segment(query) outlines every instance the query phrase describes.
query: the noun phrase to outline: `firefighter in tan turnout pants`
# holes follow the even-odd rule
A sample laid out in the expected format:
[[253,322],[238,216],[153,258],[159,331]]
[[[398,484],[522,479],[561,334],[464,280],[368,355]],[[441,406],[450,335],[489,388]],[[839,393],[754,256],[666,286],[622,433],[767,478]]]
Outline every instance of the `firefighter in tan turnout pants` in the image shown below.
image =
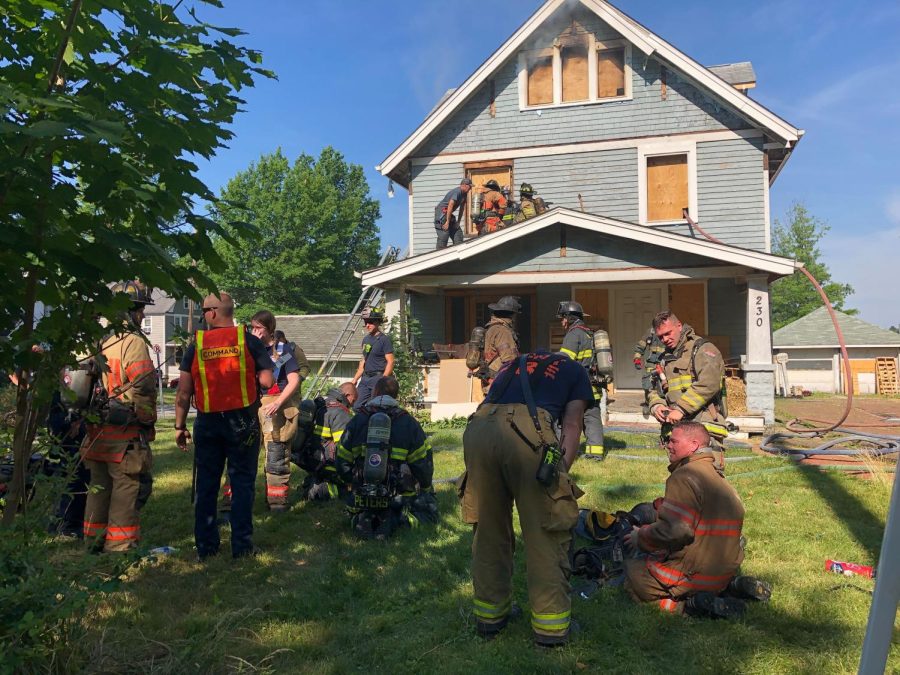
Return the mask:
[[[512,520],[513,504],[517,507],[526,553],[528,590],[534,643],[548,647],[567,643],[571,625],[570,566],[568,553],[578,515],[577,498],[583,494],[567,474],[579,449],[584,410],[593,403],[593,392],[585,369],[563,355],[544,352],[524,355],[506,367],[494,382],[488,396],[470,420],[463,437],[466,471],[458,482],[464,521],[474,525],[472,571],[474,590],[474,608],[478,634],[489,639],[495,637],[519,611],[512,603],[512,582],[515,539]],[[558,446],[552,425],[561,422],[561,440]]]
[[667,436],[673,425],[684,419],[696,421],[702,424],[711,436],[710,446],[718,453],[720,467],[724,467],[723,443],[728,434],[724,390],[724,360],[718,348],[707,340],[695,334],[693,328],[681,322],[671,311],[667,310],[657,314],[652,323],[657,336],[666,348],[656,368],[654,384],[649,393],[648,402],[651,414],[662,424],[663,441]]
[[84,539],[91,545],[106,552],[120,552],[135,547],[140,539],[139,496],[145,501],[149,494],[140,495],[141,473],[149,480],[152,460],[149,442],[155,438],[157,380],[147,344],[140,331],[145,306],[153,304],[149,289],[139,282],[131,281],[113,286],[113,292],[128,294],[133,303],[128,313],[130,331],[122,335],[111,334],[102,344],[102,356],[106,366],[101,366],[103,388],[109,398],[109,405],[100,411],[102,423],[89,425],[81,449],[82,456],[89,471],[91,488],[87,496],[84,525]]
[[482,383],[485,393],[490,384],[504,366],[519,356],[518,337],[514,330],[515,322],[515,315],[521,311],[521,306],[516,297],[512,296],[503,296],[498,302],[487,305],[493,315],[485,327],[484,361],[488,370],[488,380]]

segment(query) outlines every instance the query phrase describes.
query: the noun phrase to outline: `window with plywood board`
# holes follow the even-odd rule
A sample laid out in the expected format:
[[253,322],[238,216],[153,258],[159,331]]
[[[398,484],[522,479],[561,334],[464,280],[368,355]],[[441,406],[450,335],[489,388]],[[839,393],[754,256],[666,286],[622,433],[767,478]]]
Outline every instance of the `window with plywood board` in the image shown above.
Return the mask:
[[597,79],[597,97],[601,99],[621,97],[625,96],[625,46],[611,49],[598,50],[597,57],[598,72]]
[[707,331],[706,320],[706,299],[705,282],[668,284],[668,307],[682,322],[690,325],[699,335],[705,335]]
[[527,84],[527,100],[529,106],[551,104],[553,100],[553,54],[540,53],[528,57]]
[[651,156],[646,158],[647,222],[658,222],[683,220],[682,210],[689,207],[688,177],[688,160],[687,153],[661,156]]
[[568,40],[566,44],[560,45],[560,52],[562,79],[562,102],[584,101],[589,99],[588,44],[585,39],[578,40]]
[[466,163],[464,167],[466,177],[472,179],[473,189],[468,192],[469,203],[466,212],[466,219],[464,231],[467,236],[477,236],[477,230],[471,218],[472,210],[472,199],[477,189],[482,187],[487,181],[494,179],[502,187],[508,187],[512,185],[513,177],[513,165],[512,160],[494,160],[490,161]]

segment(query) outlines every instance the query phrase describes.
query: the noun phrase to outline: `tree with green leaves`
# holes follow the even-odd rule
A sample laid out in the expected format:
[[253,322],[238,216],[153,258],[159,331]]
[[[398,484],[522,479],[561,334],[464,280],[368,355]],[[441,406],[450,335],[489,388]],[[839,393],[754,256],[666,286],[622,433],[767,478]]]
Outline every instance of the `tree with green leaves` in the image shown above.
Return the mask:
[[224,238],[216,242],[216,248],[225,263],[224,269],[211,271],[211,277],[235,298],[240,319],[264,308],[279,314],[346,312],[351,310],[360,292],[360,285],[353,272],[377,265],[379,244],[376,222],[380,215],[380,204],[372,198],[361,166],[347,163],[341,153],[327,146],[317,158],[303,153],[291,164],[281,151],[261,156],[259,160],[230,180],[222,191],[215,209],[215,217],[227,230],[229,221],[244,221],[254,224],[260,237],[253,246],[240,249],[230,247]]
[[[213,289],[211,278],[183,261],[203,261],[206,270],[222,265],[211,238],[236,243],[253,229],[212,219],[196,208],[216,197],[196,176],[195,156],[210,158],[233,134],[227,129],[243,102],[237,94],[259,77],[273,76],[261,67],[261,53],[229,41],[243,32],[208,24],[199,14],[221,6],[220,0],[200,0],[199,8],[146,0],[5,0],[0,17],[0,250],[0,369],[18,374],[14,445],[17,468],[3,521],[9,524],[24,494],[24,461],[32,444],[40,409],[58,385],[59,370],[79,353],[90,353],[106,331],[97,321],[104,317],[114,330],[122,330],[127,296],[109,291],[112,282],[136,277],[175,296],[201,297],[196,289]],[[36,305],[48,308],[41,317],[35,314]]]
[[[802,203],[794,203],[786,215],[785,223],[776,219],[773,235],[773,253],[802,262],[807,269],[822,287],[835,309],[848,314],[855,314],[857,310],[844,308],[844,303],[854,291],[850,285],[834,281],[828,268],[821,260],[820,242],[830,229],[828,225],[811,214]],[[772,284],[771,295],[772,327],[776,330],[806,315],[822,305],[820,296],[804,275],[798,273],[778,280]]]

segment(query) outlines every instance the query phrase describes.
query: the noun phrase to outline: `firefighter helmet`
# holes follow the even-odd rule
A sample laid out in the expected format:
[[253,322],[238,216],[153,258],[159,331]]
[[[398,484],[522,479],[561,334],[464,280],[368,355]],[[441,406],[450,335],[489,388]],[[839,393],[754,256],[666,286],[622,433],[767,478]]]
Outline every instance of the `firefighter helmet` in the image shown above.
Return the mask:
[[558,306],[557,318],[563,318],[570,315],[577,315],[580,319],[590,315],[585,314],[583,307],[579,302],[571,301],[561,301]]
[[484,187],[491,190],[495,190],[499,191],[500,187],[499,183],[494,179],[490,179],[484,183]]
[[111,291],[115,294],[120,293],[126,293],[135,305],[154,305],[152,298],[152,290],[140,281],[133,280],[122,282],[118,282],[111,287]]
[[520,195],[524,197],[531,197],[534,192],[532,185],[525,183],[520,184]]
[[488,305],[488,308],[493,311],[518,313],[522,310],[517,296],[504,296],[496,303],[492,303]]
[[363,315],[363,320],[367,323],[376,323],[381,324],[384,320],[384,315],[377,311],[373,310]]

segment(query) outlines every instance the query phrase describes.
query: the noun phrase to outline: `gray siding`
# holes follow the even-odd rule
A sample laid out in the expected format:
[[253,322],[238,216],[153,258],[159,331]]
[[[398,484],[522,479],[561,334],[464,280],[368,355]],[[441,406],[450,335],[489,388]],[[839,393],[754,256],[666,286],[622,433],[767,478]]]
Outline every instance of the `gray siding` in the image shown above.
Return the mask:
[[411,315],[420,322],[421,340],[422,348],[426,350],[431,348],[434,343],[445,343],[445,298],[442,292],[438,295],[428,295],[410,294],[410,307]]
[[731,279],[710,279],[708,283],[708,307],[709,335],[724,335],[730,337],[730,353],[723,355],[727,358],[735,358],[746,352],[746,308],[747,296],[746,287],[740,287]]
[[413,205],[413,240],[409,243],[412,256],[435,249],[436,233],[434,226],[434,209],[448,191],[457,186],[464,175],[463,165],[455,163],[429,166],[414,166],[412,173]]
[[745,248],[764,251],[766,236],[765,209],[765,188],[763,178],[763,159],[762,138],[697,143],[698,221],[705,231],[729,244]]
[[[653,59],[645,60],[638,50],[633,49],[631,62],[633,99],[545,109],[540,112],[519,110],[517,56],[512,56],[495,74],[495,117],[490,117],[489,104],[490,86],[487,82],[415,152],[415,156],[433,156],[441,153],[499,149],[530,146],[711,130],[747,128],[749,125],[718,102],[669,70],[667,74],[667,97],[662,101],[660,89],[660,63]],[[601,39],[620,37],[591,13],[578,11],[579,21]]]
[[581,194],[586,212],[633,222],[638,221],[638,170],[636,149],[614,150],[543,157],[539,156],[515,159],[513,171],[516,191],[521,182],[531,183],[540,196],[555,206],[582,210],[577,195]]

